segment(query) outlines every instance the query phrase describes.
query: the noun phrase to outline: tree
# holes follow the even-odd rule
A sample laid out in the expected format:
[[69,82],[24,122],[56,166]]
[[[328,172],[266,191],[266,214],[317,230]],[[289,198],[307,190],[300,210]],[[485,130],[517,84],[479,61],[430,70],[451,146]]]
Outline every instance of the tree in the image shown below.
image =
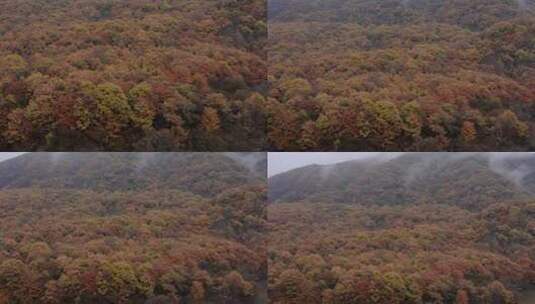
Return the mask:
[[403,130],[410,138],[415,139],[419,138],[421,134],[422,124],[423,124],[421,118],[420,119],[421,111],[420,106],[415,102],[409,102],[411,103],[404,104],[401,108],[400,113],[400,117],[402,121]]
[[212,133],[220,129],[220,121],[219,116],[217,110],[207,107],[204,111],[202,116],[201,121],[202,126],[207,132]]
[[107,262],[102,265],[100,270],[96,278],[96,283],[98,294],[115,302],[120,303],[128,303],[129,300],[137,295],[143,296],[147,294],[149,291],[150,286],[146,286],[145,282],[144,282],[138,278],[132,266],[126,262]]
[[491,298],[490,301],[492,303],[498,303],[511,304],[515,303],[514,295],[510,291],[505,288],[501,282],[497,281],[493,281],[493,282],[489,284],[488,288],[489,288]]
[[311,300],[311,291],[312,287],[310,283],[302,273],[297,270],[293,269],[289,269],[283,271],[278,277],[274,287],[274,291],[273,294],[277,296],[285,299],[286,303],[303,303]]
[[202,282],[196,281],[195,280],[192,284],[190,292],[193,303],[200,304],[200,303],[204,303],[205,297],[205,290]]
[[18,54],[10,54],[0,58],[0,76],[3,77],[15,76],[16,78],[21,77],[28,67],[26,60]]
[[463,142],[466,143],[470,143],[477,139],[477,132],[473,123],[469,121],[465,121],[462,126],[461,133],[461,137]]
[[28,255],[28,259],[31,260],[46,259],[52,256],[53,255],[53,251],[52,250],[47,243],[43,242],[38,242],[31,244],[27,249]]
[[289,79],[281,84],[284,95],[287,100],[298,97],[303,97],[308,95],[312,92],[312,88],[310,84],[306,79],[300,78],[296,78],[294,79]]
[[152,128],[153,120],[156,114],[156,110],[152,103],[150,99],[151,92],[151,88],[149,84],[145,83],[141,83],[133,87],[128,93],[129,103],[132,109],[133,114],[132,119],[135,124],[146,130]]
[[97,132],[98,136],[103,136],[103,140],[107,145],[118,139],[128,127],[132,121],[133,113],[126,96],[120,87],[111,83],[105,83],[97,85],[90,83],[85,83],[82,89],[84,93],[88,98],[86,102],[79,104],[78,113],[79,125],[85,133]]
[[469,298],[467,292],[463,290],[459,290],[457,293],[456,299],[456,303],[459,304],[468,304],[470,303]]
[[496,135],[499,142],[514,143],[525,139],[527,135],[528,127],[527,125],[519,120],[515,113],[509,110],[506,110],[497,118],[496,123]]
[[395,139],[400,135],[402,130],[401,125],[401,119],[396,106],[389,102],[382,102],[364,101],[362,107],[361,112],[359,112],[359,119],[356,123],[360,131],[360,135],[376,147],[385,148],[390,147],[395,143]]
[[29,303],[28,298],[27,290],[26,286],[32,282],[29,282],[28,270],[25,264],[21,261],[17,259],[6,259],[0,265],[0,293],[4,295],[10,302],[19,303]]
[[253,295],[254,291],[254,286],[250,283],[243,279],[240,273],[236,271],[230,271],[224,278],[223,285],[226,290],[231,297],[229,298],[243,297],[247,297]]

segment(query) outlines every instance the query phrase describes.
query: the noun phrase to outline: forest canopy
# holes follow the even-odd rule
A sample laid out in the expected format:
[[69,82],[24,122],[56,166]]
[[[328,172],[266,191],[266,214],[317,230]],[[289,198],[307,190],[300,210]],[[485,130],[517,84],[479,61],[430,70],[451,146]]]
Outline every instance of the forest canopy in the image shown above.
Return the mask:
[[[31,153],[0,163],[0,176],[16,168],[15,182],[7,185],[4,180],[0,186],[0,304],[102,303],[106,304],[251,303],[265,303],[267,274],[265,229],[266,209],[265,179],[236,160],[221,154],[173,153],[140,155],[135,153],[63,153],[59,154]],[[135,180],[129,169],[136,163],[145,167],[136,172],[144,178]],[[173,169],[191,178],[179,181],[168,173]],[[43,180],[42,168],[55,178]],[[261,163],[265,158],[265,154],[257,154],[253,156]],[[102,176],[100,180],[92,173],[98,169]],[[158,166],[165,163],[168,169],[164,171]],[[170,183],[178,184],[174,189]]]
[[50,150],[68,151],[91,150],[152,151],[185,150],[205,151],[220,150],[259,150],[264,146],[265,120],[262,110],[266,88],[265,44],[267,36],[265,0],[222,1],[218,0],[134,0],[10,0],[3,1],[0,13],[0,114],[3,118],[0,124],[0,149],[5,150]]
[[505,155],[442,153],[420,154],[404,154],[392,159],[379,158],[352,161],[328,166],[312,165],[270,177],[269,185],[269,295],[272,303],[383,304],[526,304],[533,303],[535,286],[535,155]]
[[530,1],[501,0],[324,0],[269,0],[269,80],[268,141],[274,150],[335,151],[492,151],[531,150],[535,145],[535,4]]

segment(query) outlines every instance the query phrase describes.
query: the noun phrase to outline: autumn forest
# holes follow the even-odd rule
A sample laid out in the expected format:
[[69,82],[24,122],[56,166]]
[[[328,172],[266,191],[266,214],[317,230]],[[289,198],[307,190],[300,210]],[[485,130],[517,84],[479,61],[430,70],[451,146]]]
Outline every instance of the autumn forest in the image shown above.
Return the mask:
[[4,118],[0,123],[0,146],[2,150],[95,151],[390,151],[523,151],[535,148],[535,46],[532,39],[535,28],[535,2],[526,0],[263,0],[7,0],[0,11],[0,113]]
[[387,152],[375,157],[345,162],[332,165],[311,165],[273,176],[269,180],[268,205],[269,233],[269,295],[272,303],[381,304],[530,304],[535,302],[535,156],[530,154],[426,153],[405,154],[391,158]]
[[275,150],[290,151],[517,151],[532,150],[535,146],[535,2],[510,0],[272,0],[269,6],[269,41],[267,48],[269,63],[268,141]]
[[266,219],[265,198],[265,154],[169,153],[158,154],[146,153],[30,153],[0,163],[0,304],[58,303],[102,304],[265,303],[267,274],[265,226]]
[[155,304],[205,303],[252,304],[270,303],[285,304],[311,303],[330,304],[531,304],[535,296],[535,155],[528,153],[397,153],[354,154],[357,159],[329,165],[309,164],[266,177],[278,161],[261,153],[25,153],[0,162],[0,304],[124,303]]
[[114,151],[147,151],[192,150],[196,151],[235,150],[257,151],[264,145],[263,106],[266,87],[265,45],[267,34],[265,1],[259,0],[241,0],[237,1],[193,0],[3,0],[0,5],[0,146],[4,150]]
[[535,79],[535,0],[0,0],[0,304],[535,304],[535,152]]

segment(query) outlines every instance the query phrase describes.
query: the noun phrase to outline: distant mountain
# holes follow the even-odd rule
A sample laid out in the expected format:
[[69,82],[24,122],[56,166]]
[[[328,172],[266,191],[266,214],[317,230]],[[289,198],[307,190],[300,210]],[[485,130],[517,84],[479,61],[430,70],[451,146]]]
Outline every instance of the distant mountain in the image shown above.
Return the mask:
[[497,303],[522,304],[533,303],[532,293],[535,284],[535,155],[523,153],[406,153],[393,158],[382,156],[362,160],[345,162],[330,166],[311,165],[274,176],[269,181],[269,196],[272,202],[268,207],[270,227],[269,250],[269,294],[273,303],[303,303],[376,304],[405,303],[484,304]]
[[419,22],[431,22],[448,23],[472,29],[484,29],[489,23],[499,20],[508,20],[532,10],[535,6],[535,1],[529,0],[513,0],[509,1],[497,0],[458,0],[454,1],[442,0],[344,0],[310,1],[306,0],[269,0],[269,15],[270,21],[309,21],[332,22],[353,22],[361,24],[401,24]]
[[163,189],[187,191],[206,197],[212,196],[227,188],[240,185],[250,181],[259,180],[265,177],[263,165],[266,157],[264,153],[221,154],[215,153],[29,153],[0,163],[0,189],[12,188],[41,187],[67,188],[122,191],[126,190]]
[[356,204],[400,205],[418,202],[432,202],[456,205],[471,209],[478,209],[498,200],[535,197],[535,154],[513,154],[458,153],[454,154],[442,153],[407,153],[393,159],[386,160],[379,157],[371,159],[351,161],[327,166],[313,165],[297,169],[271,177],[269,181],[269,197],[272,202],[304,200]]

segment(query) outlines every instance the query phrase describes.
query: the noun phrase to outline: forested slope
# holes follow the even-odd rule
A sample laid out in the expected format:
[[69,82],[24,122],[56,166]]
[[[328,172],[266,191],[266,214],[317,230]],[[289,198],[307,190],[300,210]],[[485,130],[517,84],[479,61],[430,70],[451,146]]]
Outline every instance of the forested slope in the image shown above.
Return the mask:
[[[16,167],[19,175],[14,183],[2,185],[0,192],[0,303],[243,303],[265,303],[267,278],[265,224],[265,180],[224,155],[194,154],[153,154],[145,169],[136,173],[145,177],[137,181],[128,169],[141,160],[134,154],[93,153],[89,154],[63,153],[52,158],[49,154],[34,153],[0,163],[0,171],[3,175]],[[182,185],[169,173],[173,170],[186,176],[197,170],[197,177]],[[91,172],[98,169],[103,173],[100,180]],[[234,177],[242,183],[228,183]],[[164,163],[168,171],[163,171],[159,163]],[[45,174],[52,174],[50,179],[45,178]]]
[[408,154],[390,160],[380,159],[341,164],[327,168],[323,166],[312,166],[272,177],[269,184],[271,205],[267,208],[270,225],[269,252],[269,293],[273,303],[307,303],[418,304],[429,303],[460,304],[517,304],[523,294],[535,289],[535,200],[533,178],[535,155],[493,155],[467,154],[448,157],[448,154]]
[[269,0],[270,41],[268,45],[270,94],[268,127],[269,143],[276,150],[388,150],[419,151],[456,150],[465,151],[528,150],[534,146],[535,110],[535,46],[533,42],[535,29],[534,4],[530,1],[498,0],[432,0],[406,0],[355,1],[339,0],[312,1],[304,0]]
[[260,150],[264,143],[264,117],[261,109],[264,102],[266,76],[265,47],[267,35],[265,2],[261,0],[222,1],[144,0],[127,1],[119,0],[3,0],[0,15],[0,113],[4,118],[0,124],[0,148],[14,150],[146,150]]
[[53,187],[83,189],[93,189],[113,191],[155,189],[167,189],[187,191],[203,196],[208,197],[230,188],[265,179],[264,169],[247,166],[256,166],[255,161],[262,163],[266,158],[264,153],[248,153],[253,159],[247,163],[242,163],[239,158],[232,159],[225,154],[215,153],[142,153],[122,152],[108,153],[104,152],[86,153],[65,153],[35,153],[25,154],[9,161],[0,163],[0,171],[4,172],[0,178],[0,188],[20,188],[28,186],[37,187]]
[[436,202],[452,204],[479,209],[485,204],[500,199],[514,199],[535,196],[535,155],[509,153],[406,153],[392,159],[384,158],[380,156],[370,159],[350,161],[328,166],[313,165],[277,175],[269,179],[269,195],[271,202],[304,200],[365,203],[387,205],[411,204],[417,202]]

